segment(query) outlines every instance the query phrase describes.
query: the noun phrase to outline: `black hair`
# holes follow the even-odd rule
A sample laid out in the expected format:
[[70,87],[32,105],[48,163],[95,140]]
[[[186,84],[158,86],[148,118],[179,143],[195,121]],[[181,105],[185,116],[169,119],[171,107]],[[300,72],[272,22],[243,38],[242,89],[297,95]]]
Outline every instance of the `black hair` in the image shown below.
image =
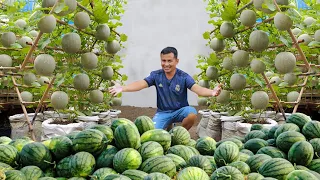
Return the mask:
[[174,54],[174,58],[177,58],[178,57],[178,53],[176,48],[172,47],[168,47],[164,48],[161,52],[161,54],[168,54],[173,53]]

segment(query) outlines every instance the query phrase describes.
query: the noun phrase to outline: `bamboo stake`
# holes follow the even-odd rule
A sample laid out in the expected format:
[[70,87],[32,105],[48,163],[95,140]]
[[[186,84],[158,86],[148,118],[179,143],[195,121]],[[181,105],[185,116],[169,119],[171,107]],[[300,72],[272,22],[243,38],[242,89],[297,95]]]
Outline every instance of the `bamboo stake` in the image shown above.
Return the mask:
[[[297,113],[296,112],[300,103],[301,98],[305,88],[305,86],[303,86],[300,91],[297,101],[298,102],[295,106],[293,110],[293,113]],[[308,79],[308,76],[306,76],[304,80],[304,84],[306,84]]]

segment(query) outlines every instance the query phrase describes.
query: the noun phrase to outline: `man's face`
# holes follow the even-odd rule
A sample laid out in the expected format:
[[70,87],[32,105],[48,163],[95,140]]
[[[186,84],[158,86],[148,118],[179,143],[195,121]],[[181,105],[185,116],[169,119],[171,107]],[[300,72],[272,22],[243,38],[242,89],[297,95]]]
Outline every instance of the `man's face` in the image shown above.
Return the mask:
[[178,65],[179,60],[176,58],[175,58],[173,53],[168,53],[170,54],[161,54],[161,63],[162,69],[166,72],[164,73],[169,73],[175,70],[176,68],[177,63]]

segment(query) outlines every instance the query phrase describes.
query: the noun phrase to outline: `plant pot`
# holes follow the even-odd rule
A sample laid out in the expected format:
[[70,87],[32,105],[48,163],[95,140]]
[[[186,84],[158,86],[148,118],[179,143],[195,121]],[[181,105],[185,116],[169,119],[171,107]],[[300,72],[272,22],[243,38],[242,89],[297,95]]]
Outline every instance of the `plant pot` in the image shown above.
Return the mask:
[[122,112],[119,110],[110,109],[112,110],[107,110],[109,111],[99,113],[99,115],[98,115],[100,119],[99,122],[99,124],[105,124],[103,125],[111,126],[113,120],[117,118],[118,118],[118,115]]
[[221,118],[221,113],[217,112],[214,112],[210,110],[200,110],[199,113],[203,115],[202,116],[200,123],[198,125],[197,129],[197,133],[199,137],[203,137],[207,136],[211,137],[217,141],[220,141],[221,139],[221,132],[222,134],[221,127],[221,123],[220,116]]

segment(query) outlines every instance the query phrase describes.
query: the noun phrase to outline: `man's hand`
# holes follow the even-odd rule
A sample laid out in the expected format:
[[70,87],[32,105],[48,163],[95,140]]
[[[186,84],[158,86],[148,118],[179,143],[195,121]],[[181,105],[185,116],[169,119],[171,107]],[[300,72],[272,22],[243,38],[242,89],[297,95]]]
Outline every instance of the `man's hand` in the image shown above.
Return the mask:
[[214,88],[212,94],[212,96],[218,96],[220,93],[222,89],[221,88],[222,84],[220,84]]
[[123,89],[121,85],[117,83],[115,85],[109,88],[109,92],[114,96],[116,96],[123,91]]

